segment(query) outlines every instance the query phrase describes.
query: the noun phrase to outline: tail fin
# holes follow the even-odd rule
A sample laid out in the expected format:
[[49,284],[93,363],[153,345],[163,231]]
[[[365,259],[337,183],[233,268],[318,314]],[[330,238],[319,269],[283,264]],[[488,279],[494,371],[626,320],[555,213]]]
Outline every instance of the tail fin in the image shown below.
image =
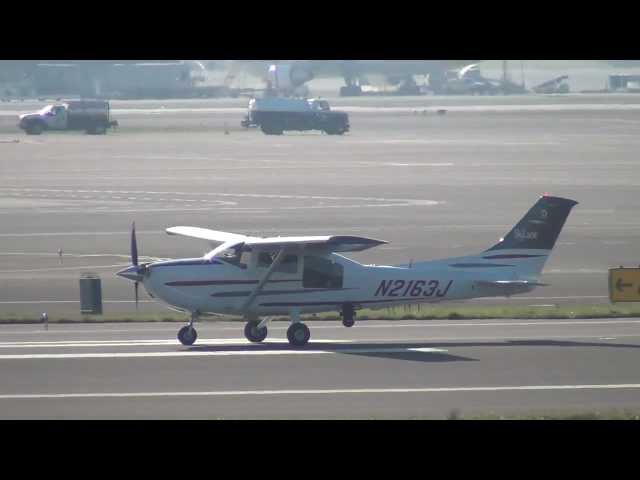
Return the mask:
[[543,195],[536,203],[509,233],[496,244],[484,253],[503,250],[519,250],[523,249],[552,250],[559,235],[571,210],[578,202],[568,199]]

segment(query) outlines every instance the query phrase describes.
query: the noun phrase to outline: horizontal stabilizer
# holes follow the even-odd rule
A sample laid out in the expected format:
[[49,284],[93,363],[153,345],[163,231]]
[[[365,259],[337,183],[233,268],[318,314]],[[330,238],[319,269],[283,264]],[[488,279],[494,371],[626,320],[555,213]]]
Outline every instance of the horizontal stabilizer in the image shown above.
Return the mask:
[[539,286],[550,286],[547,284],[523,280],[510,280],[488,281],[481,280],[475,282],[481,296],[508,296],[528,292]]

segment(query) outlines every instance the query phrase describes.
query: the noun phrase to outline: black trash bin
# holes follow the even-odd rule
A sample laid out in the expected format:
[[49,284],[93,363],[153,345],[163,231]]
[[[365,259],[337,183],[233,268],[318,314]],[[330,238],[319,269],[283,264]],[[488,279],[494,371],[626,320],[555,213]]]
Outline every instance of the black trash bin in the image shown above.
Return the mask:
[[83,273],[80,278],[80,291],[81,313],[84,314],[102,314],[103,310],[102,305],[101,280],[98,275],[91,273]]

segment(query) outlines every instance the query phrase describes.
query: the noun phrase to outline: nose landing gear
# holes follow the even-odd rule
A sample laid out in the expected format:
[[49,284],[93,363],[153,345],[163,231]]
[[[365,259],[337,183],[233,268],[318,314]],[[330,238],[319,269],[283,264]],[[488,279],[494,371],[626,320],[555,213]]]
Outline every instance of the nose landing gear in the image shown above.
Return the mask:
[[197,337],[197,333],[196,329],[190,326],[183,326],[178,332],[177,337],[180,342],[184,345],[189,346],[196,342]]
[[184,345],[189,346],[194,344],[197,338],[197,332],[193,325],[196,320],[197,320],[198,316],[197,312],[193,312],[191,315],[191,318],[188,325],[181,328],[178,332],[177,337],[183,346]]

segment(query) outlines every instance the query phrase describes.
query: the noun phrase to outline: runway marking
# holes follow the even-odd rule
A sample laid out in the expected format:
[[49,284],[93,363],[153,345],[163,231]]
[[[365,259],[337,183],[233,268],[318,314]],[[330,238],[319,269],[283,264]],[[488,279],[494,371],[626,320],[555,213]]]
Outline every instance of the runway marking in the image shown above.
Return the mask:
[[[30,341],[0,342],[0,348],[50,348],[61,347],[65,348],[74,347],[98,347],[127,346],[181,346],[180,342],[176,339],[135,339],[133,340],[73,340],[51,341]],[[257,345],[243,338],[210,338],[206,339],[198,339],[197,346],[230,345]],[[312,343],[355,343],[355,340],[344,340],[314,339]],[[269,338],[263,342],[263,344],[287,342],[287,338]]]
[[[600,335],[561,335],[525,336],[485,336],[445,337],[441,336],[417,337],[411,337],[411,339],[387,338],[368,339],[364,338],[352,339],[313,339],[311,344],[320,344],[324,343],[337,344],[380,343],[414,343],[418,342],[431,343],[454,341],[464,342],[475,341],[500,341],[504,342],[515,341],[560,340],[586,340],[590,339],[607,340],[614,340],[621,338],[640,337],[640,334],[621,334],[616,337],[604,337]],[[0,343],[0,348],[15,349],[26,348],[30,349],[43,348],[129,347],[150,346],[182,346],[177,340],[167,339],[142,339],[138,340],[72,340],[50,341],[27,341],[5,342]],[[216,339],[199,339],[195,347],[222,346],[226,345],[241,346],[250,346],[259,347],[243,338],[218,338]],[[271,338],[264,341],[263,345],[282,343],[288,343],[286,338]],[[387,347],[421,351],[426,347],[418,347],[414,348],[408,347]]]
[[452,163],[384,163],[383,165],[387,166],[408,167],[449,167],[455,165]]
[[[80,303],[80,300],[45,300],[35,301],[31,300],[29,301],[0,301],[0,304],[61,304],[76,303]],[[103,303],[135,303],[135,300],[103,300]],[[153,300],[139,300],[138,303],[158,303]]]
[[176,351],[154,352],[132,352],[88,353],[42,354],[16,354],[0,355],[0,360],[58,359],[117,358],[186,357],[217,356],[261,356],[294,355],[331,355],[347,353],[358,353],[362,354],[381,353],[432,352],[447,352],[443,349],[422,347],[414,348],[389,347],[369,348],[355,348],[342,348],[334,350],[297,350],[293,349],[281,350],[250,350],[228,351]]
[[[111,232],[48,232],[26,233],[0,233],[0,237],[39,237],[43,236],[47,237],[56,236],[86,236],[109,235],[130,235],[130,231],[113,231]],[[165,234],[165,230],[150,230],[148,231],[137,231],[137,234]]]
[[294,389],[272,390],[244,390],[210,391],[160,392],[124,392],[114,393],[108,392],[82,393],[42,394],[8,394],[0,395],[0,399],[8,400],[15,399],[56,399],[79,398],[123,398],[146,397],[187,397],[236,396],[262,396],[285,395],[323,395],[356,394],[414,393],[458,393],[491,392],[538,391],[604,390],[640,389],[640,384],[595,384],[593,385],[547,385],[513,386],[461,387],[405,388],[363,388],[341,389]]
[[52,271],[66,271],[94,269],[117,268],[121,268],[129,266],[131,264],[115,264],[111,265],[95,265],[73,266],[64,267],[60,266],[53,266],[48,268],[28,269],[4,270],[0,270],[0,274],[15,273],[39,272]]
[[[403,205],[436,205],[445,203],[441,201],[418,199],[384,198],[378,197],[362,197],[354,196],[350,197],[340,196],[310,195],[291,195],[269,194],[239,193],[201,192],[177,192],[155,191],[123,190],[111,192],[126,195],[165,195],[188,196],[205,196],[249,198],[291,200],[325,200],[348,201],[398,202],[402,202]],[[35,192],[70,192],[65,190],[55,189],[29,188],[0,187],[0,191]],[[90,191],[82,190],[74,190],[73,193],[87,193]],[[97,193],[112,193],[109,191],[93,191]],[[114,199],[120,199],[123,197],[117,196],[113,196]],[[225,202],[233,205],[237,202]]]
[[[130,254],[103,253],[83,254],[78,254],[63,252],[63,259],[74,258],[108,257],[113,257],[130,259]],[[50,257],[54,257],[58,258],[61,254],[52,252],[0,252],[0,256],[27,256],[32,257],[37,256]],[[146,256],[139,256],[139,258],[148,261],[159,261],[170,260],[172,259]]]

